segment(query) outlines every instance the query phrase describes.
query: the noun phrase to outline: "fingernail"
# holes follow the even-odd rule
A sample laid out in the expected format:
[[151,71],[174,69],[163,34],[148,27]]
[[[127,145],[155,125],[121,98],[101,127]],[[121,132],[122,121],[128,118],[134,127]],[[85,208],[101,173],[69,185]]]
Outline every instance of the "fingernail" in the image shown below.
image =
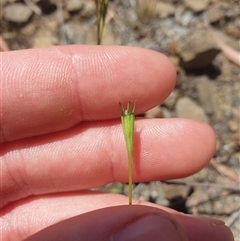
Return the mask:
[[144,216],[137,219],[123,227],[119,232],[114,235],[112,241],[136,241],[134,240],[143,241],[149,240],[154,241],[165,241],[169,240],[174,241],[179,241],[179,240],[183,241],[187,240],[186,236],[183,230],[177,222],[173,220],[166,216],[157,214],[150,215]]

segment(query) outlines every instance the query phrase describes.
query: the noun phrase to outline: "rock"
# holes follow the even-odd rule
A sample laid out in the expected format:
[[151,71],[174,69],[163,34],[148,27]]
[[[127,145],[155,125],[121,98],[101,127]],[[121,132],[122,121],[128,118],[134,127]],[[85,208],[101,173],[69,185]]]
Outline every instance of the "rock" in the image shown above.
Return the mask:
[[36,31],[35,25],[31,24],[27,24],[27,25],[21,28],[20,31],[21,34],[30,36],[34,36],[34,35]]
[[214,109],[215,107],[213,99],[214,87],[213,83],[209,81],[206,77],[200,77],[197,81],[197,86],[196,84],[199,99],[205,110],[207,114],[213,114]]
[[236,200],[236,195],[232,194],[229,194],[227,191],[210,188],[204,190],[200,188],[197,188],[195,192],[188,198],[186,203],[186,207],[190,209],[194,207],[194,206],[197,207],[199,213],[204,213],[210,215],[213,213],[218,214],[225,215],[229,215],[240,208],[240,204],[239,200]]
[[149,110],[145,113],[145,117],[148,118],[160,118],[164,117],[162,115],[161,107],[159,106],[157,106]]
[[7,5],[4,9],[4,18],[9,21],[20,23],[22,23],[27,22],[29,18],[30,18],[33,13],[31,9],[26,6],[25,4],[19,3],[15,3],[13,4]]
[[219,95],[219,92],[216,91],[217,88],[215,83],[210,81],[207,77],[200,77],[196,80],[197,82],[196,87],[198,95],[200,102],[204,109],[207,114],[212,116],[214,119],[214,121],[218,121],[222,120],[223,116],[223,113],[221,107],[220,109],[221,103],[221,99]]
[[166,199],[165,194],[165,189],[167,185],[158,181],[156,182],[151,182],[149,183],[150,193],[150,197],[148,201],[154,201],[155,199],[155,203],[159,205],[167,206],[169,205],[169,201]]
[[36,36],[33,41],[33,48],[44,48],[53,46],[57,44],[59,44],[58,39],[57,37],[49,35],[44,35],[46,36]]
[[163,105],[169,108],[169,109],[173,109],[178,97],[179,97],[179,94],[177,90],[173,90],[171,93],[163,103]]
[[157,2],[155,12],[156,10],[155,15],[163,19],[169,17],[169,16],[174,14],[175,10],[175,8],[172,4],[168,3],[161,2]]
[[229,130],[233,132],[237,131],[239,128],[239,123],[237,121],[233,120],[229,120],[227,123]]
[[82,8],[83,4],[81,0],[68,0],[66,3],[66,7],[67,11],[71,12],[78,11]]
[[169,55],[176,55],[178,46],[178,43],[174,40],[170,40],[167,44],[167,51]]
[[135,9],[138,19],[139,19],[144,23],[146,23],[154,17],[157,13],[156,9],[157,3],[158,2],[154,0],[154,1],[139,0],[135,2]]
[[229,161],[230,161],[231,165],[233,166],[234,169],[235,167],[235,170],[238,174],[240,171],[239,167],[240,155],[240,151],[238,152],[237,152],[233,154],[232,155]]
[[168,56],[169,59],[174,66],[176,70],[177,73],[180,72],[181,68],[179,66],[180,60],[179,56]]
[[177,117],[193,119],[208,123],[209,123],[209,119],[208,118],[205,114],[202,108],[194,101],[187,97],[183,97],[179,99],[176,104],[176,113]]
[[210,2],[210,0],[184,0],[186,6],[188,7],[195,12],[200,12],[206,10]]
[[173,111],[171,111],[167,108],[165,107],[161,107],[162,115],[163,118],[171,118],[175,117]]
[[215,179],[212,179],[212,177],[215,173],[213,175],[212,170],[212,169],[207,166],[201,170],[193,175],[192,174],[193,180],[193,181],[202,182],[207,181],[211,181],[209,180],[213,181]]
[[65,27],[65,32],[67,37],[68,43],[73,44],[84,44],[86,41],[88,30],[89,29],[85,26],[80,25],[79,22],[70,21],[66,23],[64,27]]
[[[222,194],[224,195],[219,196],[219,198],[214,201],[213,204],[213,213],[220,214],[226,214],[230,215],[231,214],[235,211],[240,209],[240,204],[239,200],[240,199],[236,200],[236,196],[234,194],[230,194],[226,195]],[[221,200],[224,199],[224,202]]]
[[217,22],[224,17],[222,11],[218,8],[220,7],[215,6],[211,6],[208,10],[207,12],[209,20],[210,23],[214,23]]
[[183,197],[181,198],[186,199],[190,191],[190,187],[185,185],[170,184],[172,185],[167,185],[165,189],[165,195],[166,199],[171,200],[176,199],[180,197]]
[[193,33],[187,40],[178,46],[178,55],[181,57],[180,64],[183,68],[188,69],[200,69],[205,67],[209,65],[220,51],[221,51],[219,47],[217,47],[217,46],[207,31],[199,30]]
[[91,16],[95,15],[96,10],[96,6],[94,2],[94,1],[85,0],[83,3],[83,7],[81,11],[81,16],[87,18],[91,17]]
[[[115,40],[112,30],[110,26],[111,25],[106,24],[104,28],[103,37],[102,36],[102,41],[101,45],[117,45],[121,43],[117,40]],[[97,41],[97,29],[95,26],[91,28],[88,31],[86,39],[86,44],[91,45],[96,45]]]

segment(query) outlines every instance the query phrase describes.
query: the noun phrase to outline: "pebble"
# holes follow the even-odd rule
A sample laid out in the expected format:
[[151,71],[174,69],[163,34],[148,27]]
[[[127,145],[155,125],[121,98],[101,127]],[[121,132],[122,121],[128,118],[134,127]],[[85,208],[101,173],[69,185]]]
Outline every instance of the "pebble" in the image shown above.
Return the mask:
[[65,24],[65,32],[69,43],[72,44],[82,44],[86,42],[86,39],[88,28],[84,27],[86,26],[79,25],[79,23],[74,21],[70,21]]
[[171,4],[170,3],[158,2],[156,6],[155,12],[156,10],[156,16],[160,17],[160,18],[164,19],[170,16],[171,15],[173,15],[175,11],[175,7]]
[[81,16],[86,18],[93,17],[91,16],[95,15],[96,11],[96,6],[94,2],[95,1],[87,1],[85,0],[83,3],[83,9],[81,11]]
[[196,102],[187,97],[183,97],[179,99],[176,104],[176,113],[177,117],[186,118],[202,121],[202,122],[209,123],[209,120],[204,111]]
[[58,39],[57,37],[49,35],[50,36],[47,35],[43,36],[36,36],[33,40],[33,48],[44,48],[53,46],[57,44],[59,44]]
[[181,185],[174,184],[170,185],[167,185],[165,189],[165,195],[166,199],[171,200],[181,197],[184,199],[187,198],[188,195],[190,190],[190,187],[186,185]]
[[188,7],[195,12],[200,12],[206,10],[210,2],[209,0],[184,0],[185,3],[187,7]]
[[237,121],[233,120],[229,120],[227,123],[229,130],[233,132],[237,131],[239,128],[239,123]]
[[216,56],[220,51],[220,48],[216,46],[216,45],[212,38],[206,31],[202,30],[197,30],[185,41],[181,44],[179,44],[178,50],[178,54],[181,58],[180,65],[186,69],[200,69],[210,65]]
[[177,90],[173,90],[171,93],[163,103],[163,105],[164,105],[170,109],[172,110],[174,107],[176,102],[179,95],[179,92]]
[[214,108],[216,107],[214,104],[213,95],[214,91],[214,87],[213,83],[209,81],[206,77],[205,77],[204,76],[197,79],[197,83],[196,87],[197,87],[198,96],[203,107],[207,114],[213,114]]
[[[112,30],[110,26],[111,25],[106,24],[104,30],[103,34],[102,39],[101,45],[118,45],[120,44],[119,40],[114,38],[114,35]],[[92,45],[96,44],[97,40],[97,29],[95,26],[89,29],[88,30],[88,31],[86,39],[86,43],[84,44]]]
[[66,3],[66,7],[67,11],[71,12],[75,11],[79,11],[82,7],[83,5],[82,1],[78,0],[68,0]]
[[174,112],[169,110],[169,109],[165,107],[161,107],[162,115],[163,118],[171,118],[175,117]]
[[145,117],[148,118],[159,118],[163,117],[161,108],[159,107],[161,106],[157,106],[151,109],[146,112],[145,113]]
[[210,23],[214,23],[219,21],[220,20],[224,17],[222,11],[218,8],[220,7],[213,6],[209,8],[207,12],[209,20]]
[[26,6],[25,4],[19,3],[15,3],[13,4],[7,5],[4,9],[4,18],[9,21],[20,23],[22,23],[27,22],[29,18],[30,18],[33,13],[31,9]]

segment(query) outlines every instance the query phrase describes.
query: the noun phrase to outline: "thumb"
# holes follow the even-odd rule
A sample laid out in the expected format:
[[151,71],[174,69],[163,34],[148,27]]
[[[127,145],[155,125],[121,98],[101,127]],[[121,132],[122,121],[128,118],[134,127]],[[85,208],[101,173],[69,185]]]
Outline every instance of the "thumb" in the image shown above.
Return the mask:
[[51,240],[60,241],[66,240],[71,241],[79,240],[90,241],[100,240],[98,241],[135,241],[133,240],[143,241],[148,240],[155,241],[186,241],[188,240],[181,226],[166,212],[152,207],[142,206],[134,206],[118,206],[110,207],[89,212],[63,221],[46,228],[26,239],[25,241],[38,241],[42,240],[49,241]]

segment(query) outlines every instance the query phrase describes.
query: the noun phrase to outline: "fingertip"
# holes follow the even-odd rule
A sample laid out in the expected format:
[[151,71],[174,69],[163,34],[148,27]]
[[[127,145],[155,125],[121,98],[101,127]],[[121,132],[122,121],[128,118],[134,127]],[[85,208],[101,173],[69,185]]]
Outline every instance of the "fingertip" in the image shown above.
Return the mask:
[[[195,173],[203,168],[210,160],[214,154],[215,150],[216,140],[215,135],[211,127],[204,123],[188,119],[172,118],[170,119],[144,119],[136,121],[136,133],[140,133],[141,138],[141,149],[138,144],[140,141],[137,141],[138,134],[135,134],[135,162],[141,159],[141,169],[139,169],[135,176],[140,178],[136,180],[147,181],[149,177],[148,173],[151,173],[151,180],[165,180],[175,178],[181,178]],[[141,158],[138,158],[137,153],[140,153]]]
[[215,240],[222,241],[234,241],[234,238],[232,233],[229,227],[226,226],[223,221],[207,217],[199,216],[188,215],[177,213],[172,214],[181,225],[189,238],[189,241]]

